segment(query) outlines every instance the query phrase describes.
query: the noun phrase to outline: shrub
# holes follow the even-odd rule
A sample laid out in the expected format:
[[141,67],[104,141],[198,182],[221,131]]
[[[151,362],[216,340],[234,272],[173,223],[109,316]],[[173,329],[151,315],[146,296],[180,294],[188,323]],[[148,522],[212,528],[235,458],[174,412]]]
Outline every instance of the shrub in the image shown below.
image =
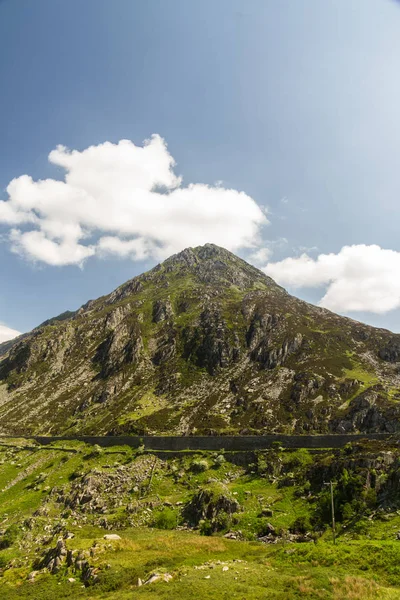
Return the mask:
[[309,481],[308,481],[301,487],[297,487],[294,492],[294,496],[297,498],[304,496],[306,496],[310,493],[311,489],[311,485]]
[[71,480],[71,481],[84,476],[83,465],[81,465],[78,467],[69,475],[69,480]]
[[207,461],[203,459],[201,460],[196,460],[192,462],[191,466],[191,470],[195,473],[200,473],[208,470],[209,466]]
[[139,445],[136,451],[136,454],[139,455],[143,455],[145,452],[145,448],[144,444],[140,444],[142,445]]
[[201,520],[199,523],[199,529],[200,535],[207,536],[211,536],[213,532],[213,528],[212,524],[210,520],[206,519],[207,520]]
[[3,536],[0,537],[0,550],[2,549],[6,549],[13,545],[17,539],[18,537],[19,530],[17,526],[18,525],[11,525],[6,531]]
[[0,555],[0,569],[3,569],[7,567],[9,562],[9,561],[8,557],[4,555]]
[[257,453],[257,460],[256,465],[257,473],[260,475],[265,475],[267,474],[269,469],[268,468],[269,466],[266,460],[265,454]]
[[221,466],[226,462],[225,457],[221,454],[219,454],[215,459],[214,464],[216,467],[220,467]]
[[256,535],[256,537],[262,537],[268,535],[272,531],[270,522],[268,518],[264,517],[260,518],[258,518],[254,521],[253,526],[254,532]]
[[311,529],[311,525],[308,517],[304,515],[297,517],[290,527],[290,531],[293,533],[304,534]]
[[282,442],[280,441],[273,441],[271,445],[272,449],[279,452],[283,450]]
[[213,523],[213,527],[214,531],[225,532],[229,530],[231,526],[232,520],[232,519],[231,515],[224,511],[220,511],[216,516]]
[[85,456],[86,459],[97,458],[101,456],[104,452],[103,448],[96,444],[93,447],[92,451],[90,452],[86,455]]
[[290,459],[290,467],[293,468],[300,467],[304,468],[308,466],[312,463],[312,458],[308,450],[304,448],[301,448],[291,454]]
[[162,510],[155,513],[154,517],[153,526],[159,529],[168,530],[172,530],[176,528],[178,519],[176,512],[170,508],[166,508]]

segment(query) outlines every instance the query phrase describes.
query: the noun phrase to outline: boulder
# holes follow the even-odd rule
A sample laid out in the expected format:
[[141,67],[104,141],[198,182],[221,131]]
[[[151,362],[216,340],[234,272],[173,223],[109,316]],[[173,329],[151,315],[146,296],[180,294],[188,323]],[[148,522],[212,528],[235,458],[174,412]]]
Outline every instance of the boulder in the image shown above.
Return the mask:
[[114,541],[117,540],[121,540],[121,537],[117,534],[107,534],[102,537],[106,540]]

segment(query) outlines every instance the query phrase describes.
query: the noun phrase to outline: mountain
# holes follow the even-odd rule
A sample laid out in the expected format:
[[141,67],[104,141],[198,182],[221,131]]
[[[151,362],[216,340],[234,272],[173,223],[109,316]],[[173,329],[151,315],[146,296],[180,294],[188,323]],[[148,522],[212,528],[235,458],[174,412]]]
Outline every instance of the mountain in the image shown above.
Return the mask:
[[16,435],[29,434],[187,434],[291,432],[391,432],[400,428],[400,336],[383,329],[377,329],[311,305],[292,296],[263,273],[226,250],[211,244],[187,249],[126,283],[107,296],[88,302],[78,310],[47,321],[30,333],[0,346],[0,433]]

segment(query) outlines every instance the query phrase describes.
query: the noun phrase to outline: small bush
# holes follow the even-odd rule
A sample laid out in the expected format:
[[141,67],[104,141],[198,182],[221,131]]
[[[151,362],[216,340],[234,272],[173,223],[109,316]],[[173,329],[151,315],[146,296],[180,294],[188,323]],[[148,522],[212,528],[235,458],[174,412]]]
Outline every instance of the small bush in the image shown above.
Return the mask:
[[277,441],[273,441],[271,445],[272,449],[279,452],[283,450],[284,449],[282,443],[283,442]]
[[96,444],[95,446],[94,444],[92,451],[90,452],[86,455],[85,456],[86,459],[97,458],[101,456],[104,452],[103,448]]
[[289,452],[284,455],[284,462],[286,465],[286,469],[291,470],[304,469],[312,463],[312,457],[307,449],[302,448],[295,451]]
[[17,525],[11,525],[6,531],[3,536],[0,537],[0,550],[9,548],[10,547],[14,544],[18,537],[19,531]]
[[176,528],[178,520],[176,512],[172,509],[166,508],[156,513],[155,513],[154,517],[153,526],[158,529],[167,530],[172,530]]
[[216,467],[220,467],[221,466],[226,462],[225,457],[221,454],[219,454],[215,459],[214,464]]
[[264,517],[261,517],[256,519],[253,524],[254,533],[256,534],[256,537],[262,537],[271,533],[271,525],[269,519]]
[[[143,574],[138,566],[133,566],[128,568],[109,569],[100,571],[96,584],[96,588],[99,592],[106,593],[116,592],[122,588],[134,585],[136,585],[138,577],[143,577]],[[51,597],[55,599],[55,596]]]
[[79,467],[75,470],[69,475],[69,480],[71,480],[71,481],[84,476],[84,472],[81,465],[80,467]]
[[311,489],[311,485],[309,481],[307,481],[304,485],[303,487],[297,487],[294,492],[294,496],[297,498],[304,496],[306,496],[310,493]]
[[232,519],[231,515],[224,511],[220,511],[216,516],[213,523],[212,522],[212,527],[214,531],[223,532],[225,532],[229,530],[231,526],[232,520]]
[[207,461],[203,459],[201,460],[197,460],[193,461],[190,468],[195,473],[199,473],[207,471],[209,469],[209,465]]
[[9,560],[7,556],[0,555],[0,569],[3,569],[7,567],[9,562]]
[[210,520],[206,519],[199,522],[199,529],[200,535],[207,536],[211,536],[213,532],[213,528],[212,524]]
[[308,517],[304,515],[297,517],[290,527],[290,531],[293,533],[302,534],[304,534],[311,529],[311,525]]

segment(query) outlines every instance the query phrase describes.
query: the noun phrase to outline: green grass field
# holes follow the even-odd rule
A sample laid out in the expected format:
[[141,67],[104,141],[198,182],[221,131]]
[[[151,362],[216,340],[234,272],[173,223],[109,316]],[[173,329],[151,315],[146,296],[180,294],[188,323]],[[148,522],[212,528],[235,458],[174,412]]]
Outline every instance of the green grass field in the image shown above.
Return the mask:
[[[308,490],[307,474],[331,464],[332,454],[311,455],[305,451],[286,452],[278,449],[256,456],[251,464],[239,467],[215,453],[174,455],[166,461],[126,447],[102,450],[74,442],[60,443],[52,448],[26,447],[24,442],[16,440],[0,448],[0,597],[5,600],[24,599],[50,600],[68,598],[127,600],[131,598],[197,600],[204,598],[238,600],[317,598],[358,600],[400,598],[400,542],[395,538],[400,526],[400,512],[393,508],[376,517],[373,509],[356,520],[339,522],[337,544],[333,545],[329,522],[319,527],[311,542],[303,543],[288,541],[295,522],[313,523],[318,512],[318,494]],[[237,502],[240,509],[220,520],[220,514],[205,527],[204,519],[196,524],[188,523],[187,508],[200,490],[211,490],[216,499],[223,493],[224,501]],[[86,582],[81,571],[63,561],[57,573],[51,574],[39,561],[64,536],[67,550],[86,556],[95,577]],[[84,494],[89,489],[96,490],[90,502],[76,505],[67,502],[77,492]],[[267,544],[256,540],[271,524],[277,533],[276,543]],[[117,534],[121,539],[107,541],[103,535]],[[238,539],[226,539],[226,532],[234,532]],[[337,461],[346,460],[346,452],[340,452]],[[154,575],[155,582],[146,583]]]

